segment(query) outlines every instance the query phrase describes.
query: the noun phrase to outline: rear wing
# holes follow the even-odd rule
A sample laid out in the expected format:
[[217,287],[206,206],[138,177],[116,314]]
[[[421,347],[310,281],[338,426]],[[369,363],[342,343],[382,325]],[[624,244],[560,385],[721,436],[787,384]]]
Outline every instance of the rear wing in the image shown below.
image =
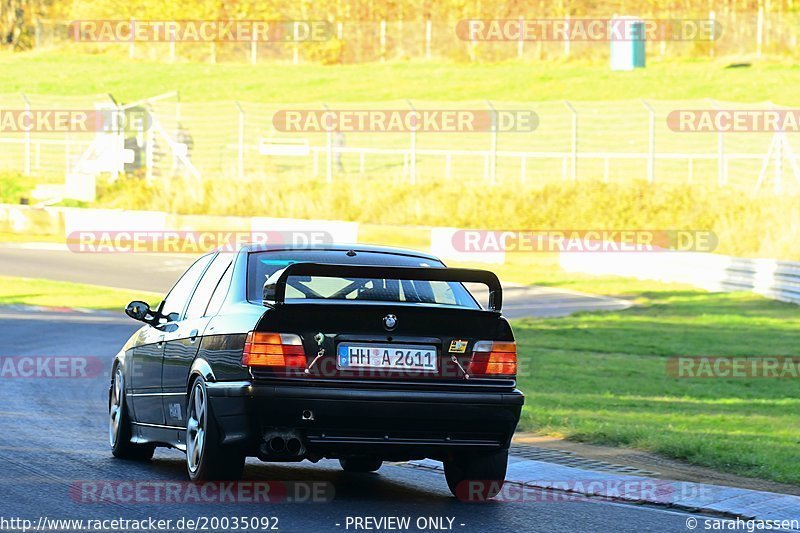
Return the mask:
[[273,274],[264,285],[264,302],[268,305],[280,305],[285,303],[286,284],[291,276],[310,276],[352,278],[379,278],[395,280],[432,281],[472,283],[479,283],[487,286],[489,293],[489,310],[500,311],[502,306],[502,288],[499,280],[495,274],[489,271],[473,269],[452,268],[415,267],[351,265],[307,262],[300,262],[287,265],[276,278]]

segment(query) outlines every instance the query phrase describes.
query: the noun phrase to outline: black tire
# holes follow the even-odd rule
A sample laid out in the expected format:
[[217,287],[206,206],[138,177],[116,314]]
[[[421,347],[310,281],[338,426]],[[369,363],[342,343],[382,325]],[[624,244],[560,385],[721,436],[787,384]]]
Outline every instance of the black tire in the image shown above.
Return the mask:
[[356,473],[369,473],[379,470],[383,462],[382,460],[369,457],[351,457],[349,458],[343,458],[339,459],[340,465],[345,472]]
[[447,483],[452,494],[462,501],[476,502],[485,501],[497,495],[503,486],[507,468],[508,456],[508,450],[504,449],[497,452],[489,453],[460,455],[444,461],[444,470]]
[[[208,398],[206,384],[202,377],[194,381],[190,390],[187,406],[187,429],[186,433],[187,455],[187,469],[190,479],[194,482],[217,481],[221,480],[234,481],[241,479],[246,458],[238,449],[221,445],[221,435]],[[203,429],[203,436],[198,450],[196,437],[198,428]],[[204,408],[198,417],[198,405],[202,402]],[[193,439],[194,446],[190,446],[190,439]],[[200,453],[191,456],[196,449]],[[201,395],[202,400],[197,400],[197,395]]]
[[153,456],[155,449],[155,445],[149,444],[136,444],[131,442],[132,431],[130,418],[127,410],[125,390],[124,373],[122,366],[118,365],[114,368],[109,396],[109,440],[113,456],[120,459],[143,461],[149,461]]

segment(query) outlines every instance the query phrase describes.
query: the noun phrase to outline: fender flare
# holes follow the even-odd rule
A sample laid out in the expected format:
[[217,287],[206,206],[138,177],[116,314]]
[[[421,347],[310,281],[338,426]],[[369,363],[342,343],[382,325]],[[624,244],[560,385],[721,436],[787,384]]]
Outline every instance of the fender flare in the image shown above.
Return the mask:
[[200,358],[196,358],[191,367],[186,385],[186,391],[189,395],[191,385],[196,377],[201,377],[208,382],[215,382],[216,380],[212,369],[209,363],[204,359]]

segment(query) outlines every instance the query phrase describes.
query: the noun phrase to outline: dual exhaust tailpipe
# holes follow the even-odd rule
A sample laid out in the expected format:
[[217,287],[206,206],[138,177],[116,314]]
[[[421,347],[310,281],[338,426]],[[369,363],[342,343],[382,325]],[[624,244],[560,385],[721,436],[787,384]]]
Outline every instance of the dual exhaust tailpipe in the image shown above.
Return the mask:
[[306,448],[302,439],[299,434],[293,431],[268,431],[264,432],[262,444],[259,449],[261,459],[274,460],[278,459],[287,461],[296,460],[302,460],[306,452]]

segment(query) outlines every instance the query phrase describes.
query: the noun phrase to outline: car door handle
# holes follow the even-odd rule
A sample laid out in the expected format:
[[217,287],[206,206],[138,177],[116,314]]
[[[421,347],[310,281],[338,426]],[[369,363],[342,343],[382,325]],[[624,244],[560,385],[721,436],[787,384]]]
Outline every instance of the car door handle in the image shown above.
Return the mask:
[[190,333],[190,342],[192,343],[196,342],[198,334],[198,329],[192,329]]
[[164,345],[165,336],[164,335],[160,335],[162,336],[159,336],[157,345],[160,347]]

